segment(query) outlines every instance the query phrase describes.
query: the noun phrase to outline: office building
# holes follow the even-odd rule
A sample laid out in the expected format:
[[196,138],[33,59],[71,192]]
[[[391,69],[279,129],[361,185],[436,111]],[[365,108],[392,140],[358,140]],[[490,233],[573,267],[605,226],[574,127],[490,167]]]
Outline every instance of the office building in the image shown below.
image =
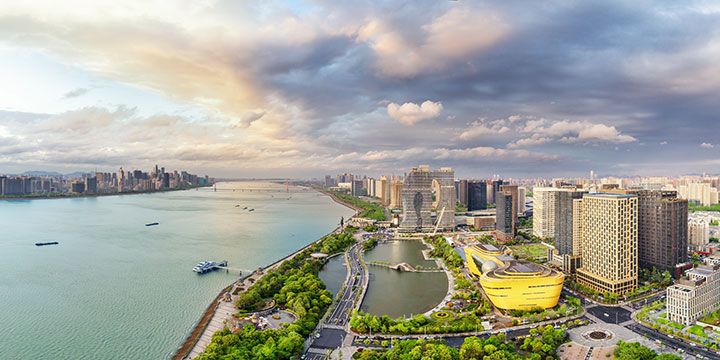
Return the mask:
[[98,192],[97,183],[97,178],[95,177],[86,177],[85,180],[84,189],[86,193],[96,193]]
[[720,259],[716,258],[707,258],[704,264],[687,272],[686,277],[679,279],[671,286],[666,289],[666,298],[667,320],[689,326],[699,319],[718,308],[720,300]]
[[462,204],[464,205],[468,205],[469,207],[469,198],[468,200],[469,192],[469,186],[468,180],[460,180],[456,182],[457,192],[457,201]]
[[620,294],[629,292],[637,287],[638,261],[638,201],[637,196],[629,194],[619,194],[597,193],[584,196],[581,202],[582,206],[582,267],[577,270],[577,281],[581,284],[589,287],[601,293],[608,292]]
[[363,188],[361,180],[353,180],[351,183],[351,195],[357,197],[361,196]]
[[467,206],[469,211],[483,210],[487,208],[487,184],[484,182],[471,182],[466,184],[467,188]]
[[564,277],[562,273],[528,261],[515,260],[508,249],[503,246],[481,244],[456,250],[466,262],[470,273],[477,278],[490,301],[499,309],[526,310],[534,307],[551,308],[557,304],[563,285]]
[[488,182],[487,184],[486,182],[486,200],[487,204],[495,204],[494,189],[492,182]]
[[555,241],[555,246],[560,255],[569,254],[573,254],[573,201],[581,198],[587,191],[572,188],[537,187],[533,189],[533,234],[543,239],[551,239]]
[[690,267],[687,256],[688,238],[688,201],[684,199],[677,199],[677,191],[667,190],[617,190],[607,190],[611,193],[632,194],[637,196],[638,202],[638,265],[649,270],[654,267],[660,271],[669,271],[675,278],[679,278],[684,270]]
[[85,191],[85,183],[81,181],[72,181],[70,185],[70,192],[73,193],[79,194],[80,193],[84,193]]
[[454,228],[455,199],[454,178],[454,173],[449,167],[431,171],[427,165],[422,165],[418,168],[413,168],[404,180],[402,187],[401,196],[403,212],[403,219],[399,228],[402,232],[419,232],[432,231],[436,224],[432,218],[433,201],[432,196],[432,188],[436,188],[436,199],[435,206],[437,213],[436,219],[439,230],[450,230]]
[[490,184],[492,188],[492,192],[493,196],[491,197],[492,199],[493,200],[488,203],[492,203],[495,204],[497,200],[497,193],[501,191],[501,187],[503,184],[503,180],[494,180],[489,183]]
[[526,208],[526,189],[523,187],[518,187],[518,191],[517,206],[518,216],[523,216],[525,212]]
[[496,232],[495,232],[497,240],[502,241],[509,241],[513,240],[516,234],[516,229],[517,214],[513,211],[516,206],[516,202],[513,197],[511,190],[498,192],[496,195],[496,219],[495,224]]

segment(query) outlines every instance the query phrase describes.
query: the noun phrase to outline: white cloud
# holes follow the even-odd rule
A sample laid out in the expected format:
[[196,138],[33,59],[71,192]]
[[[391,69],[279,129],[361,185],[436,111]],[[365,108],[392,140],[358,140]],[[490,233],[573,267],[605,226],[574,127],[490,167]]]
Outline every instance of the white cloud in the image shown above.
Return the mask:
[[440,113],[443,108],[442,104],[439,102],[435,102],[428,100],[419,105],[411,102],[407,102],[402,105],[399,105],[393,102],[393,103],[388,104],[387,108],[389,116],[407,125],[412,125],[419,121],[436,117]]
[[700,146],[704,148],[714,148],[714,145],[710,143],[703,142]]
[[538,145],[550,142],[553,140],[549,137],[543,137],[538,134],[533,134],[531,137],[518,140],[514,142],[507,145],[508,148],[514,148],[530,146]]
[[565,120],[553,122],[542,118],[537,120],[529,120],[519,132],[530,133],[552,137],[562,137],[560,141],[568,143],[599,143],[603,142],[610,143],[624,143],[637,141],[637,139],[631,136],[622,134],[613,126],[602,124],[594,124],[587,121],[569,121]]
[[509,27],[499,13],[490,9],[482,9],[469,6],[453,7],[427,24],[408,35],[394,26],[394,22],[375,19],[361,27],[357,32],[356,41],[368,43],[377,57],[377,66],[382,74],[399,77],[411,77],[423,71],[431,69],[441,69],[469,55],[490,48],[502,39],[509,32]]
[[480,119],[482,120],[473,122],[469,128],[461,133],[458,137],[462,140],[472,140],[482,136],[482,135],[495,134],[502,134],[510,131],[510,127],[504,126],[504,120],[497,120],[488,122],[487,119]]
[[660,145],[666,145],[669,143],[667,141],[664,141],[660,142]]

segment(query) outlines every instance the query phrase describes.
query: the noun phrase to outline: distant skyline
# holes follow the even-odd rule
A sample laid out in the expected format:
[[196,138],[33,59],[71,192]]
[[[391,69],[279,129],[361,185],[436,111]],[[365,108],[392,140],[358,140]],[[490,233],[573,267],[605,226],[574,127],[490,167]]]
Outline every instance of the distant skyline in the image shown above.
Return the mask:
[[419,164],[453,167],[458,177],[539,177],[588,176],[591,169],[600,175],[671,175],[720,173],[720,5],[711,1],[493,2],[419,0],[408,3],[393,1],[86,1],[70,0],[59,6],[46,0],[0,3],[0,168],[0,173],[20,173],[32,170],[68,172],[151,167],[154,163],[217,177],[315,177],[347,171],[360,174],[402,173]]

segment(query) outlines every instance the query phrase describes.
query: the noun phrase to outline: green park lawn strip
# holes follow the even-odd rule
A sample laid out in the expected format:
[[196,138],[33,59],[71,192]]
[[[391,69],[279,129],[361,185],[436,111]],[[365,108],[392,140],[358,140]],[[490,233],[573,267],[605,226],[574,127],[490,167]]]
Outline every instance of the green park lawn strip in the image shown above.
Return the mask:
[[512,246],[511,248],[515,251],[520,255],[531,256],[535,258],[546,257],[547,255],[547,251],[548,247],[541,244],[533,244],[531,245],[524,245]]
[[689,333],[696,335],[700,337],[707,337],[703,330],[703,327],[698,325],[695,325],[691,327],[686,331]]
[[720,318],[720,309],[714,312],[707,315],[699,320],[701,322],[713,325],[715,325],[715,322],[719,320]]
[[668,317],[667,316],[667,313],[662,313],[664,314],[659,315],[659,317],[664,318]]
[[681,330],[685,328],[685,326],[677,323],[671,322],[669,325],[672,327],[677,328],[675,329]]
[[664,325],[665,325],[669,322],[667,320],[663,319],[656,319],[656,322],[660,323]]

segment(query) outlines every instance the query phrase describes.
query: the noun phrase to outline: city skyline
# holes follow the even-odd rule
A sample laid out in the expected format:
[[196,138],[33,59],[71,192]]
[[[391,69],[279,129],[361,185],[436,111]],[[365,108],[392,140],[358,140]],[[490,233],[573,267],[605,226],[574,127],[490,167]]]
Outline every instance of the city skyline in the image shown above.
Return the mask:
[[0,4],[0,91],[5,95],[0,102],[0,173],[20,173],[31,170],[67,172],[140,166],[157,162],[219,177],[315,177],[346,170],[356,173],[408,172],[417,164],[452,167],[459,178],[485,177],[584,176],[592,169],[599,175],[678,175],[720,172],[720,142],[716,135],[717,91],[720,87],[717,30],[720,8],[707,2],[667,3],[645,2],[477,4],[465,1],[418,1],[410,5],[379,1],[362,4],[319,1],[243,3],[224,2],[124,3],[72,1],[62,8],[38,1]]

